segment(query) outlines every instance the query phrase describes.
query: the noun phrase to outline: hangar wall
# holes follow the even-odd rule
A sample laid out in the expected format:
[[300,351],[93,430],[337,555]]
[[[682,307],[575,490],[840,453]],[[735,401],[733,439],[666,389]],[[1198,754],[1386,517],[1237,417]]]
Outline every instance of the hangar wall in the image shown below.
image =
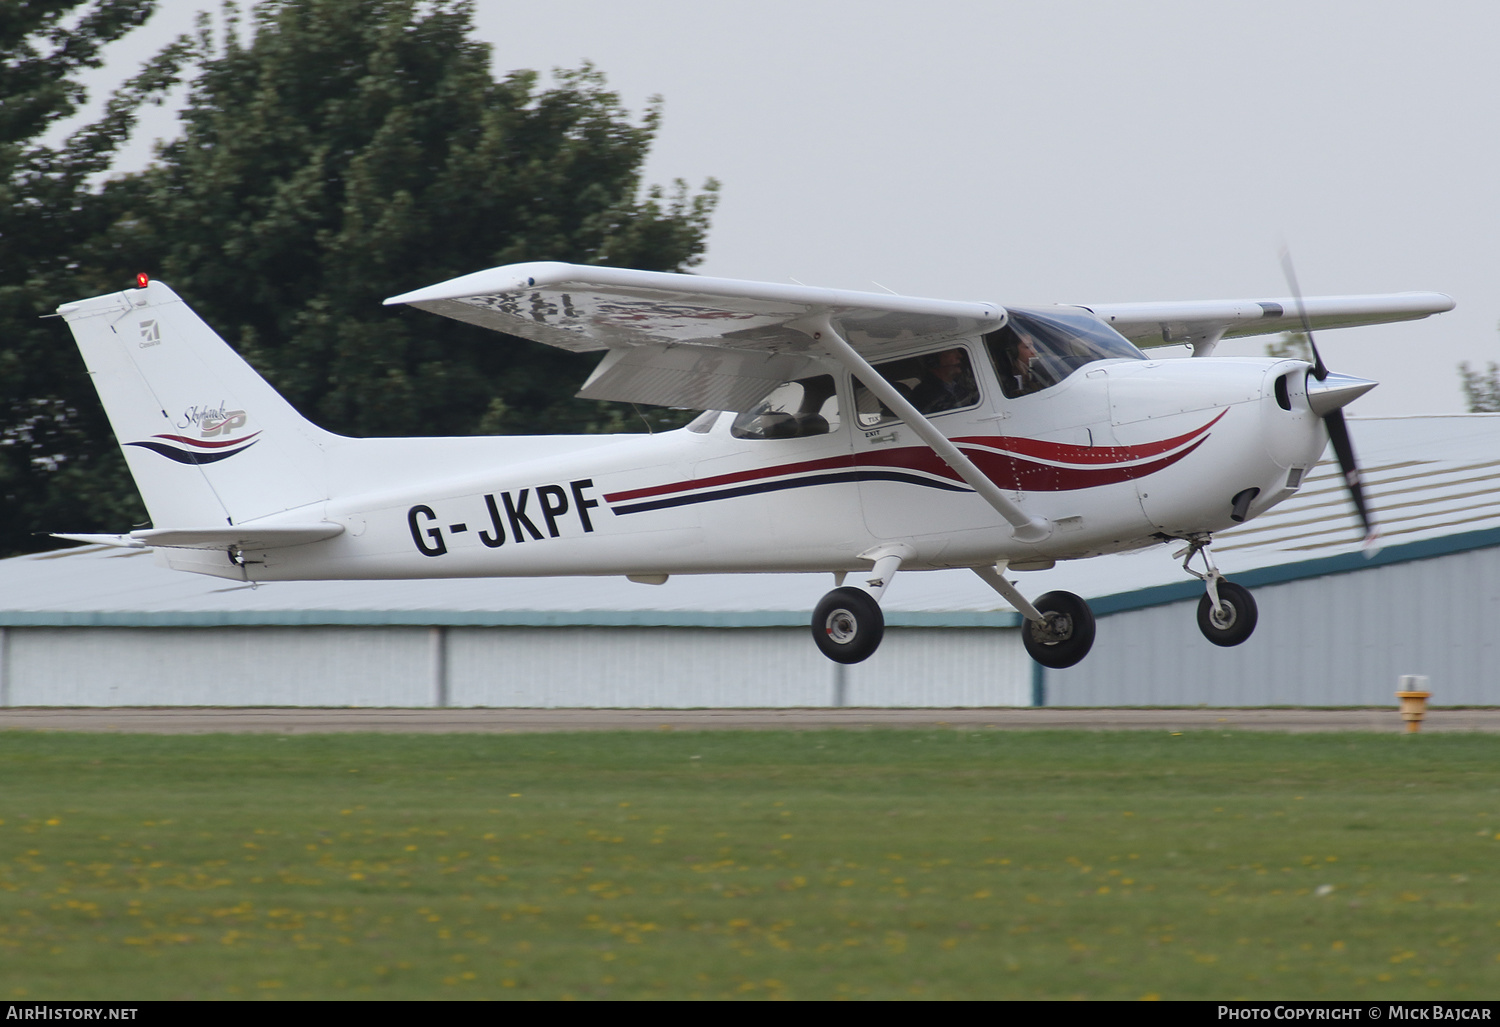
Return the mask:
[[[1025,706],[1037,696],[1048,705],[1391,705],[1400,674],[1426,674],[1439,705],[1500,705],[1496,666],[1500,612],[1500,526],[1388,545],[1368,557],[1357,550],[1238,569],[1232,576],[1257,596],[1261,625],[1245,646],[1224,650],[1201,639],[1194,621],[1200,586],[1189,578],[1127,591],[1085,588],[1099,616],[1098,642],[1077,668],[1042,672],[1023,654],[1015,614],[986,608],[960,590],[969,576],[911,580],[906,609],[889,609],[886,642],[868,662],[846,669],[826,662],[809,642],[805,613],[769,607],[806,582],[748,580],[741,587],[760,587],[743,609],[713,608],[720,586],[709,581],[673,597],[665,610],[598,583],[546,582],[502,608],[487,608],[452,582],[392,589],[319,583],[283,590],[204,590],[201,581],[157,573],[135,553],[63,552],[0,561],[6,592],[28,606],[0,611],[0,705],[499,706],[542,707]],[[1469,527],[1451,510],[1445,523]],[[1134,569],[1111,580],[1139,580]]]
[[357,626],[243,626],[203,627],[0,627],[0,706],[219,706],[754,707],[847,705],[933,707],[1030,705],[1033,675],[1016,630],[1003,628],[890,628],[879,652],[866,663],[848,669],[829,664],[811,645],[805,628]]
[[1185,705],[1234,706],[1279,705],[1392,705],[1399,675],[1428,675],[1434,703],[1445,705],[1494,705],[1500,701],[1500,547],[1492,546],[1431,558],[1367,567],[1357,571],[1257,586],[1251,578],[1236,579],[1252,586],[1260,614],[1255,635],[1241,646],[1226,650],[1205,641],[1196,628],[1197,598],[1101,616],[1096,644],[1089,658],[1075,668],[1045,673],[1047,705]]

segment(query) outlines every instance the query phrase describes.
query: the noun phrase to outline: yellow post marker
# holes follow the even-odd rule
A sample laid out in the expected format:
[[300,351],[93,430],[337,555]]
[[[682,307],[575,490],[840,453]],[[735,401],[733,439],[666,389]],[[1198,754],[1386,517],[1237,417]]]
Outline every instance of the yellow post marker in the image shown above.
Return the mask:
[[1400,710],[1402,718],[1406,723],[1408,733],[1417,733],[1426,711],[1426,703],[1432,692],[1425,690],[1429,682],[1425,676],[1403,675],[1400,679],[1400,689],[1395,694],[1400,702]]

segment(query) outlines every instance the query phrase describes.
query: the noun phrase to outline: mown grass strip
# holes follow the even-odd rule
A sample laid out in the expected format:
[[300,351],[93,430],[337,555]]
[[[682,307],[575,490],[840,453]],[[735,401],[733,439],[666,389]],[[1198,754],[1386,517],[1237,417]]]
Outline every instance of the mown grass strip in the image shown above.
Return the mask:
[[1493,997],[1500,974],[1500,739],[1482,736],[1289,735],[1229,733],[930,731],[494,735],[148,736],[0,732],[0,998],[859,997],[1338,998]]

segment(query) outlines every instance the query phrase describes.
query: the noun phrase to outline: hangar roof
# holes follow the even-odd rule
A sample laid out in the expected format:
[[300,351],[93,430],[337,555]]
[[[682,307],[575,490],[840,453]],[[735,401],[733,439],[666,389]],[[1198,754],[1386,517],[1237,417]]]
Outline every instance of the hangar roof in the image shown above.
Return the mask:
[[[818,574],[676,576],[662,586],[645,586],[619,578],[538,578],[269,583],[257,587],[165,569],[144,551],[87,546],[0,560],[0,626],[426,625],[774,627],[803,625],[817,598],[831,586],[829,576]],[[1350,419],[1351,432],[1373,510],[1382,529],[1381,548],[1366,553],[1335,464],[1320,462],[1297,496],[1245,526],[1219,534],[1213,551],[1224,572],[1249,587],[1500,545],[1500,414]],[[1195,598],[1203,586],[1183,573],[1166,545],[1143,552],[1076,562],[1018,576],[1028,596],[1061,587],[1088,597],[1099,614]],[[1018,616],[975,576],[963,570],[901,574],[882,601],[890,626],[1010,626]]]

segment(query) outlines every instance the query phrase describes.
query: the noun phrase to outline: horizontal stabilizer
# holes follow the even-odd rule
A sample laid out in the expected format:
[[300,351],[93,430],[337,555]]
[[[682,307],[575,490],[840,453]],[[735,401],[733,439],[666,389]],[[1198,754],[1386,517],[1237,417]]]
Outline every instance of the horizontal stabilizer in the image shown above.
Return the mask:
[[146,548],[145,544],[132,539],[129,535],[111,534],[85,534],[63,533],[50,533],[51,537],[83,543],[87,545],[102,545],[115,547],[141,549]]
[[155,547],[218,550],[267,550],[307,544],[335,537],[344,531],[343,525],[330,522],[317,522],[311,524],[256,527],[252,525],[177,529],[146,529],[134,531],[127,535],[103,534],[72,534],[54,533],[53,537],[87,543],[129,548]]

